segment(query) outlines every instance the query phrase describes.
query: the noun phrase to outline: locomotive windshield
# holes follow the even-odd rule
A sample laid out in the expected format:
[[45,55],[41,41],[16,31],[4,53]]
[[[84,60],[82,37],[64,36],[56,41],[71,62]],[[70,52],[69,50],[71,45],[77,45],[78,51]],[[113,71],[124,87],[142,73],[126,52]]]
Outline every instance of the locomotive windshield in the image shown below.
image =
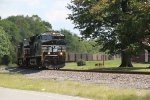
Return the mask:
[[40,41],[42,42],[46,42],[52,40],[52,36],[45,34],[43,35],[38,36],[38,39],[42,40]]
[[[59,33],[53,33],[55,32],[51,33],[43,33],[37,37],[39,38],[37,39],[41,40],[42,44],[43,43],[47,42],[46,43],[48,42],[54,44],[60,44],[65,45],[63,41],[64,41],[65,36],[64,35]],[[63,43],[60,43],[61,42]]]
[[38,40],[39,38],[42,43],[42,45],[66,45],[64,38],[65,40],[65,36],[63,34],[59,33],[53,33],[55,32],[51,33],[42,33],[42,34],[38,36]]

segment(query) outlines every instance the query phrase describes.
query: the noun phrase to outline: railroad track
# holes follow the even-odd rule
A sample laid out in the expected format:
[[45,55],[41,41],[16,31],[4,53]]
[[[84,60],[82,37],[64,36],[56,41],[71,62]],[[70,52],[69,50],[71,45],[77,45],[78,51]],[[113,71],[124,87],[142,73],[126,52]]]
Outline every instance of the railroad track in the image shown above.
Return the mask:
[[[110,70],[112,71],[108,70],[95,70],[97,69],[91,70],[85,70],[71,69],[59,69],[55,71],[66,71],[79,72],[87,72],[100,73],[110,73],[123,74],[139,74],[146,75],[150,75],[150,72],[136,72],[122,71],[118,71]],[[55,70],[53,69],[47,69],[50,70]]]
[[[85,72],[100,73],[108,73],[112,74],[110,73],[117,74],[137,74],[146,75],[150,75],[150,72],[140,72],[136,71],[138,72],[134,71],[126,71],[116,70],[118,71],[114,70],[105,70],[91,69],[87,70],[73,69],[44,69],[44,70],[59,71],[66,72],[64,71],[73,72]],[[28,68],[12,67],[14,68],[5,68],[9,70],[15,69],[16,70],[24,69],[28,71],[32,70],[33,71],[42,71],[43,69]]]

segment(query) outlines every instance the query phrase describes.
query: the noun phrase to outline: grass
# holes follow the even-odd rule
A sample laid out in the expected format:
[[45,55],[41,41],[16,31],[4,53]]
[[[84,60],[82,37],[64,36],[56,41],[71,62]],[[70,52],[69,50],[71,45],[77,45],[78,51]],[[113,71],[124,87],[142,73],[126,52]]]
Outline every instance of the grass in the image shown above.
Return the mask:
[[85,97],[89,98],[93,98],[97,100],[149,100],[150,96],[150,91],[148,90],[141,90],[131,89],[115,88],[109,87],[105,85],[95,84],[82,83],[65,80],[66,81],[48,80],[43,80],[35,79],[31,79],[19,74],[14,74],[0,73],[0,87],[13,88],[19,89],[30,90],[46,92],[50,92],[62,94]]
[[10,63],[7,65],[0,65],[0,67],[17,67],[19,65]]
[[133,63],[134,68],[133,66],[133,68],[120,68],[118,67],[120,64],[121,63],[119,59],[115,60],[112,60],[104,61],[104,66],[96,67],[95,65],[96,63],[100,63],[103,64],[103,62],[101,61],[86,61],[86,65],[84,66],[77,66],[76,62],[74,62],[66,63],[66,67],[65,65],[64,69],[83,69],[85,70],[94,69],[102,71],[102,70],[109,71],[113,71],[111,70],[116,71],[129,71],[144,72],[150,72],[150,67],[149,69],[150,64],[144,63]]
[[19,65],[12,63],[8,64],[9,67],[17,67]]

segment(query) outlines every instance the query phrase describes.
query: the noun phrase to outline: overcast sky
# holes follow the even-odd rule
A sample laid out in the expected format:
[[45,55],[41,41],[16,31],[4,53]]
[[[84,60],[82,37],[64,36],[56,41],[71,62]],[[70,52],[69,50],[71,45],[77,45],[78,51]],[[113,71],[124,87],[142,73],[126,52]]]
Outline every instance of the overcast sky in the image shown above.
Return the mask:
[[74,26],[70,20],[66,20],[67,16],[67,14],[71,13],[66,7],[68,2],[69,4],[71,0],[0,0],[0,16],[3,18],[7,18],[8,16],[17,15],[27,15],[31,16],[33,15],[37,15],[43,19],[41,20],[43,20],[47,21],[51,23],[54,30],[66,29],[71,31],[72,32],[79,34],[79,31],[72,28],[74,27]]

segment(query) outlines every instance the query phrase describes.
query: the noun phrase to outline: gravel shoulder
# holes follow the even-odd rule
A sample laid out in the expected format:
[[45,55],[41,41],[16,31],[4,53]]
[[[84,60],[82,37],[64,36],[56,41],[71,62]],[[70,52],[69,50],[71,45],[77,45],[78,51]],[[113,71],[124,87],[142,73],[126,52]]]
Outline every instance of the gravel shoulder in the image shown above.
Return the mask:
[[150,90],[150,75],[131,74],[122,74],[102,73],[84,72],[77,72],[69,71],[51,70],[37,70],[29,69],[13,68],[9,68],[1,67],[0,70],[0,72],[7,73],[19,73],[23,74],[28,77],[30,78],[41,79],[59,80],[60,81],[67,80],[71,80],[76,81],[89,83],[96,84],[103,84],[108,85],[112,87],[116,87],[129,88],[143,89]]

